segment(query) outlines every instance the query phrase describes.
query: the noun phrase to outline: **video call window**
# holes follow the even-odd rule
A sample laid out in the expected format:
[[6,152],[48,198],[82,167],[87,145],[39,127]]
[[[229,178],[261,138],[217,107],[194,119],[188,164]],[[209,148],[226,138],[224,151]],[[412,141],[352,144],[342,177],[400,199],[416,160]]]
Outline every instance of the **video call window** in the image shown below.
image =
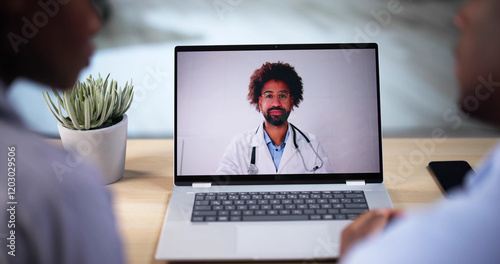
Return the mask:
[[[339,49],[315,49],[311,50],[279,50],[189,51],[177,53],[176,70],[176,165],[177,175],[193,176],[197,175],[288,174],[317,173],[321,174],[378,173],[380,169],[378,87],[376,49],[347,50]],[[284,146],[270,138],[283,138],[276,128],[283,128],[283,124],[288,127]],[[249,87],[259,90],[256,99],[251,99]],[[297,77],[299,77],[302,92],[297,93]],[[256,171],[249,169],[254,163]],[[297,103],[298,96],[301,100]]]

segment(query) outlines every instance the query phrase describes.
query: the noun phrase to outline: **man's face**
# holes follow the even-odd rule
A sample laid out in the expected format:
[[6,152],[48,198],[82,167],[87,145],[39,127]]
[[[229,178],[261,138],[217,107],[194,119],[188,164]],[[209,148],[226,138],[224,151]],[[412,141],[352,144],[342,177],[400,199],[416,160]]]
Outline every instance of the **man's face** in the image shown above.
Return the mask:
[[97,14],[89,0],[72,0],[68,1],[20,1],[18,5],[3,6],[8,15],[8,26],[3,27],[3,34],[11,33],[26,39],[21,43],[13,43],[4,37],[1,44],[2,54],[5,50],[8,57],[7,61],[1,66],[11,65],[5,70],[8,78],[14,78],[18,76],[23,76],[48,85],[60,88],[70,88],[75,82],[81,69],[88,65],[94,49],[91,38],[100,30],[101,23]]
[[500,73],[500,1],[496,0],[470,0],[460,9],[455,18],[455,23],[461,34],[461,36],[456,47],[456,59],[455,72],[460,85],[460,94],[459,103],[465,111],[484,119],[492,121],[490,116],[493,114],[498,115],[498,106],[500,103],[500,91],[495,91],[493,88],[499,89]]
[[278,80],[270,80],[264,84],[261,95],[259,98],[259,108],[262,112],[266,120],[270,125],[279,126],[285,124],[290,113],[293,108],[293,98],[290,94],[290,90],[287,84],[282,81]]

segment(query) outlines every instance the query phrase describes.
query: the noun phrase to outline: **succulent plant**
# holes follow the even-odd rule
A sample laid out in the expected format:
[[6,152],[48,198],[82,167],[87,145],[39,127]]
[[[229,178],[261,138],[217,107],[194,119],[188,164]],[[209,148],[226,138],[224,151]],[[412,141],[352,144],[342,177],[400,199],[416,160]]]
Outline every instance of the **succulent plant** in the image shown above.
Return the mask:
[[[133,99],[133,87],[132,83],[126,83],[123,89],[117,87],[117,82],[112,80],[108,83],[109,73],[104,82],[99,73],[98,79],[93,79],[91,74],[84,82],[77,82],[72,89],[68,90],[62,92],[62,97],[55,88],[52,90],[57,100],[57,106],[52,100],[48,92],[42,93],[47,106],[59,123],[67,128],[77,130],[87,130],[100,128],[112,125],[120,121],[124,113],[129,109]],[[63,116],[65,112],[68,116]]]

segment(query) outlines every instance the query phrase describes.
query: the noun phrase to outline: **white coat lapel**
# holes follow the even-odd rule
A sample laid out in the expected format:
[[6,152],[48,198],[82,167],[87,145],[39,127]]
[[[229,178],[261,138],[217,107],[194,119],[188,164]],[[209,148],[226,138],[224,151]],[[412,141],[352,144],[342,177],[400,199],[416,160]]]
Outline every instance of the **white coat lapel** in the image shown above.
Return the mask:
[[276,173],[276,169],[270,153],[266,143],[265,143],[263,131],[263,124],[259,128],[252,141],[252,146],[256,146],[256,165],[258,169],[258,174],[272,174]]
[[287,140],[283,154],[281,158],[281,159],[278,171],[279,173],[283,173],[286,172],[286,168],[292,166],[293,168],[293,164],[287,164],[296,154],[297,150],[294,145],[294,138],[296,137],[295,132],[291,127],[289,123],[288,128],[290,132],[289,136]]

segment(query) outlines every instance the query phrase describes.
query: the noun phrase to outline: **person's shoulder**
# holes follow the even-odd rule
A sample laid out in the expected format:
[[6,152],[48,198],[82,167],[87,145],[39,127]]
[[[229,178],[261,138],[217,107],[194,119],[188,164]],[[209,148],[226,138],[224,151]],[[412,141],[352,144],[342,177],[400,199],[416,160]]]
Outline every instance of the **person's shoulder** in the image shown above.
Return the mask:
[[85,164],[81,157],[76,157],[64,150],[59,140],[51,140],[45,139],[31,132],[24,129],[12,129],[12,127],[3,125],[2,140],[6,146],[16,158],[17,180],[20,192],[24,194],[32,193],[47,194],[50,196],[71,195],[76,195],[80,193],[74,190],[91,189],[101,189],[102,183],[98,172]]

